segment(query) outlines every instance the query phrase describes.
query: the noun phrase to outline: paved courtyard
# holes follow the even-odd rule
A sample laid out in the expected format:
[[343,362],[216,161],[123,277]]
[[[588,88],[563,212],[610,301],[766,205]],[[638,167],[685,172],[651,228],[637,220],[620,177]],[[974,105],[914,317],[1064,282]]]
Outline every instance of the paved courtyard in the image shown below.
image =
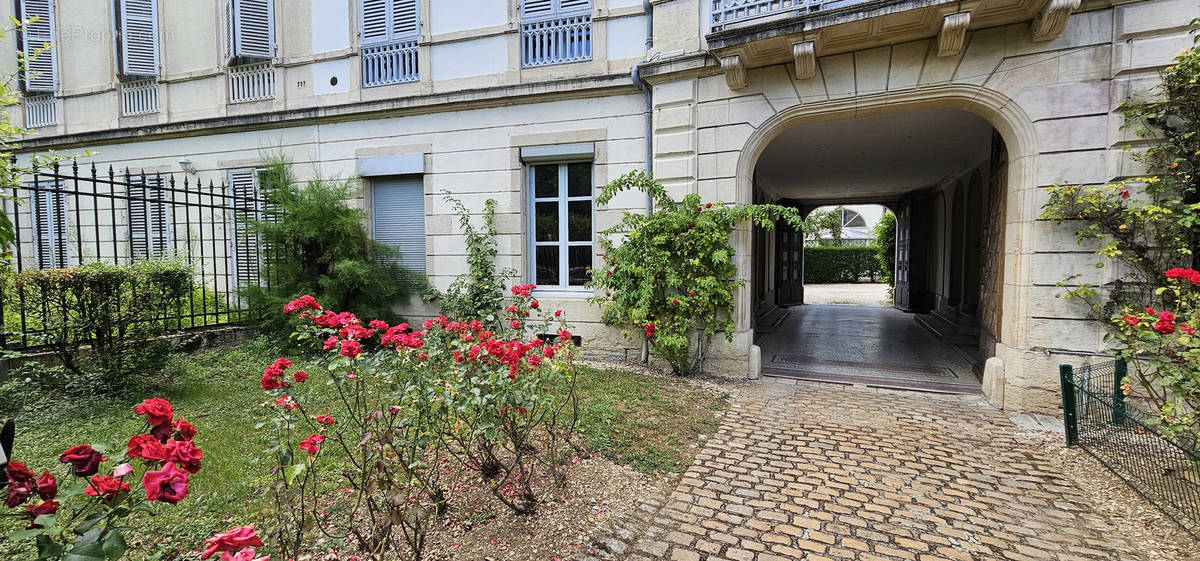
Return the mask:
[[716,435],[708,441],[674,491],[625,553],[626,559],[773,561],[788,559],[878,561],[992,560],[1029,561],[1135,560],[1140,557],[1121,543],[1121,531],[1094,510],[1078,487],[1055,472],[1039,448],[1015,440],[1017,428],[1001,413],[972,396],[939,395],[771,378],[743,387]]

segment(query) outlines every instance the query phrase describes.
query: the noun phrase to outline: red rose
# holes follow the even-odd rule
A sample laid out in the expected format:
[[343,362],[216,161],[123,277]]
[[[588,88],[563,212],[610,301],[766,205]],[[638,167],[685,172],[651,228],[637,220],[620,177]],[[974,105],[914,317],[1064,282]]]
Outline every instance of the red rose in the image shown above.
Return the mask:
[[1121,197],[1122,198],[1127,199],[1130,197],[1130,193],[1128,189],[1122,189],[1119,193]]
[[1173,333],[1175,331],[1175,327],[1174,323],[1166,321],[1158,321],[1155,325],[1154,330],[1158,333],[1165,335]]
[[233,551],[242,548],[263,546],[261,539],[257,536],[253,525],[239,527],[233,527],[223,533],[217,534],[205,540],[205,546],[200,558],[207,559],[217,552]]
[[1187,324],[1182,324],[1182,323],[1178,325],[1178,329],[1183,332],[1189,335],[1195,335],[1195,329],[1191,327]]
[[125,455],[131,458],[140,458],[156,462],[166,461],[169,457],[168,449],[154,437],[148,434],[139,434],[131,438],[127,443],[128,449]]
[[293,373],[293,380],[298,383],[304,382],[308,379],[309,375],[302,371],[297,371]]
[[26,505],[25,508],[33,518],[37,518],[38,516],[56,513],[60,505],[58,501],[49,500],[36,505]]
[[338,339],[336,336],[331,336],[324,341],[323,348],[324,351],[328,351],[332,349],[337,345]]
[[314,420],[319,423],[324,425],[331,426],[336,424],[336,420],[332,416],[326,414],[315,416]]
[[148,471],[144,474],[142,483],[146,491],[146,500],[163,502],[171,504],[176,504],[186,496],[188,489],[188,473],[171,462],[166,462],[161,470],[153,471]]
[[178,434],[177,439],[184,440],[192,440],[197,431],[196,427],[183,419],[180,418],[176,420],[175,429]]
[[1174,322],[1176,318],[1172,312],[1166,311],[1161,311],[1158,315],[1159,321],[1170,322]]
[[195,446],[192,441],[180,441],[172,440],[166,446],[170,461],[177,463],[181,467],[188,472],[194,474],[200,471],[203,454],[202,450]]
[[689,291],[688,295],[690,296],[688,297],[694,297],[698,294],[694,291]]
[[171,437],[174,432],[174,428],[172,424],[164,424],[153,426],[149,434],[155,438],[161,443],[165,443]]
[[521,327],[521,322],[516,320],[512,320],[510,323],[510,327],[513,329],[520,329]]
[[712,203],[706,203],[705,206],[705,208],[711,208],[713,206]]
[[89,445],[80,445],[68,449],[60,455],[60,462],[64,463],[68,463],[73,466],[75,475],[81,477],[88,477],[97,473],[99,463],[107,459]]
[[1156,315],[1156,312],[1153,307],[1148,307],[1145,309],[1148,314],[1152,315]]
[[534,309],[536,309],[540,308],[540,303],[536,300],[532,300],[530,303],[530,307]]
[[220,556],[220,561],[270,561],[270,556],[255,557],[256,551],[252,548],[245,548],[232,555],[227,552],[222,552]]
[[1127,315],[1123,317],[1125,323],[1131,326],[1137,325],[1141,321],[1135,316]]
[[351,358],[357,357],[361,352],[361,346],[359,342],[351,340],[347,340],[342,342],[340,350],[341,355]]
[[18,461],[10,461],[6,466],[6,471],[9,481],[8,495],[6,505],[11,508],[19,505],[25,502],[33,495],[36,484],[35,476],[33,472],[29,470],[25,463]]
[[40,498],[47,501],[52,499],[56,496],[58,491],[56,478],[49,471],[45,471],[36,479],[36,484],[37,492]]
[[315,454],[320,450],[319,446],[325,439],[325,435],[313,434],[300,442],[299,447],[310,455]]
[[130,484],[119,479],[111,476],[96,475],[91,478],[89,487],[85,490],[85,494],[95,497],[101,497],[106,501],[112,500],[121,492],[129,492],[131,489]]
[[375,329],[381,331],[386,331],[390,326],[384,321],[377,319],[369,321],[368,325],[370,328]]
[[656,335],[656,327],[654,322],[648,322],[644,327],[644,333],[647,338],[654,338]]
[[173,406],[166,400],[159,398],[148,398],[141,405],[135,406],[134,412],[139,415],[146,415],[150,424],[155,426],[170,423],[173,415]]
[[268,374],[264,374],[260,382],[261,387],[266,390],[272,390],[284,387],[283,382],[277,377]]
[[680,301],[677,299],[673,299],[672,301],[672,305],[676,306],[680,305]]
[[554,316],[556,317],[560,317],[562,313],[562,311],[563,310],[559,309],[554,312]]
[[319,310],[320,306],[312,295],[304,295],[297,299],[290,302],[284,306],[284,310],[285,314],[289,315],[299,310],[308,309],[314,309]]

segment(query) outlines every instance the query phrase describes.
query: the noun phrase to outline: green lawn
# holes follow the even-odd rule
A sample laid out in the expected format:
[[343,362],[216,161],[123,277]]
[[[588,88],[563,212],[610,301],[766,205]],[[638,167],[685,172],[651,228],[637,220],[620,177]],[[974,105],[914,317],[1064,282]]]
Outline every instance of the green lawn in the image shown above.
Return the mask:
[[[264,518],[257,513],[267,506],[269,493],[263,486],[271,480],[262,452],[267,438],[253,427],[272,413],[262,408],[267,396],[257,385],[262,371],[280,352],[269,342],[260,339],[247,342],[234,349],[206,352],[175,359],[168,370],[172,382],[155,394],[173,402],[176,414],[197,426],[196,444],[204,450],[203,470],[192,478],[189,496],[176,507],[156,505],[158,513],[129,537],[132,559],[171,559],[198,546],[209,536],[232,525],[250,523]],[[689,445],[702,433],[710,433],[718,427],[715,413],[725,407],[725,397],[676,379],[581,367],[578,380],[580,416],[577,432],[584,436],[590,450],[649,474],[683,470],[690,461]],[[14,459],[26,462],[36,473],[48,468],[62,479],[71,478],[57,458],[63,449],[80,443],[109,444],[124,452],[124,441],[141,430],[144,422],[130,410],[150,393],[126,399],[84,404],[65,403],[16,414],[18,427]],[[33,558],[27,549],[0,541],[0,558]],[[0,536],[23,525],[23,519],[4,519]],[[304,360],[296,360],[297,367],[305,368]]]

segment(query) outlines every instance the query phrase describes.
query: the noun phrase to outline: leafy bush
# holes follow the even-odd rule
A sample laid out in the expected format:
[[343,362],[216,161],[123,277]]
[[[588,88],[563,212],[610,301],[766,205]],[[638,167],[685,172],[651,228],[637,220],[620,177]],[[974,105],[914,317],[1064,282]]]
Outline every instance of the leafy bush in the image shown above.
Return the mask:
[[126,452],[112,444],[82,444],[66,449],[58,459],[65,472],[56,476],[48,469],[37,475],[22,461],[12,460],[4,467],[7,478],[7,508],[25,511],[19,514],[30,521],[28,528],[11,533],[5,538],[16,542],[31,540],[35,542],[39,560],[94,561],[116,561],[125,555],[127,548],[125,536],[138,516],[153,514],[151,503],[160,502],[175,505],[187,496],[190,476],[201,471],[203,452],[192,442],[197,428],[181,418],[175,418],[173,406],[162,398],[150,398],[134,408],[136,415],[145,415],[147,421],[142,432],[129,439]]
[[805,223],[808,228],[804,239],[814,241],[823,246],[841,246],[843,242],[843,218],[840,211],[844,208],[840,206],[834,209],[826,210],[813,210],[805,219]]
[[[264,370],[260,384],[272,396],[278,412],[268,453],[274,466],[277,515],[275,535],[285,558],[306,552],[305,536],[313,529],[335,539],[355,542],[365,557],[378,560],[393,556],[401,539],[415,558],[420,559],[427,529],[446,509],[451,495],[466,486],[465,469],[479,473],[497,500],[520,514],[534,512],[544,485],[562,486],[575,419],[573,341],[560,312],[545,313],[531,296],[532,284],[512,287],[513,299],[505,310],[503,327],[490,331],[479,321],[452,321],[444,316],[425,321],[418,331],[403,323],[392,327],[377,319],[364,326],[353,313],[326,311],[309,295],[288,304],[287,309],[303,321],[294,335],[298,341],[323,348],[322,366],[311,374],[325,380],[319,384],[303,371],[288,372],[292,361],[281,357]],[[346,501],[332,501],[323,494],[341,486],[350,489]],[[316,410],[316,403],[336,403],[337,410]],[[318,512],[311,504],[335,505]],[[332,392],[338,399],[320,399]]]
[[1122,347],[1117,351],[1131,366],[1130,374],[1124,382],[1123,389],[1127,395],[1134,393],[1134,383],[1157,409],[1158,418],[1168,433],[1187,432],[1200,437],[1200,341],[1194,326],[1200,325],[1200,273],[1193,269],[1176,268],[1165,272],[1164,279],[1169,285],[1158,290],[1171,304],[1171,310],[1157,310],[1152,306],[1141,308],[1128,307],[1111,318],[1112,336]]
[[[101,262],[72,268],[21,271],[13,276],[13,289],[24,296],[15,302],[29,322],[42,328],[33,336],[35,341],[48,345],[69,372],[76,376],[98,375],[101,391],[118,390],[126,386],[132,373],[158,370],[163,354],[160,349],[147,349],[147,341],[168,331],[171,327],[165,317],[180,306],[182,299],[193,290],[193,272],[190,266],[172,260],[147,260],[123,267]],[[85,357],[81,351],[90,347],[90,353]]]
[[[631,189],[641,190],[653,198],[656,210],[649,215],[626,212],[622,221],[603,233],[604,263],[593,272],[589,285],[604,292],[590,300],[602,306],[605,324],[624,326],[626,334],[638,333],[649,341],[655,352],[670,364],[676,373],[692,373],[702,369],[705,345],[718,332],[732,340],[734,289],[746,283],[738,278],[730,237],[737,224],[748,221],[759,227],[772,229],[776,220],[785,220],[800,232],[807,228],[795,209],[774,205],[731,206],[702,202],[697,194],[688,194],[679,202],[674,201],[662,186],[645,172],[635,171],[622,176],[604,187],[596,203],[605,205],[618,193]],[[607,236],[625,235],[621,244],[616,246]],[[693,333],[698,341],[694,358],[691,352]]]
[[846,283],[857,282],[863,279],[869,279],[872,283],[884,275],[878,256],[880,251],[877,246],[810,246],[805,248],[804,275],[804,282],[813,284],[830,283]]
[[465,243],[468,262],[468,272],[455,279],[444,295],[431,288],[428,294],[431,299],[439,300],[442,314],[454,320],[479,320],[492,325],[500,321],[497,313],[502,307],[505,283],[517,275],[510,267],[497,271],[495,264],[497,252],[495,237],[494,217],[496,201],[490,198],[484,203],[482,228],[476,229],[471,223],[470,214],[460,200],[447,196],[446,200],[450,203],[459,217],[459,225],[466,237]]
[[894,271],[896,255],[896,216],[889,210],[884,212],[880,220],[875,226],[874,231],[876,237],[877,259],[883,282],[890,285],[894,284]]
[[394,320],[393,304],[407,298],[412,287],[423,285],[424,279],[400,267],[398,251],[371,239],[364,225],[365,211],[348,204],[357,197],[352,182],[317,178],[302,184],[295,178],[292,163],[279,157],[268,162],[260,176],[265,202],[262,220],[250,223],[250,230],[259,236],[265,249],[263,277],[269,279],[268,286],[249,286],[242,290],[253,308],[266,311],[266,326],[281,330],[288,324],[282,312],[284,304],[303,294],[311,294],[337,309],[352,310],[365,316]]

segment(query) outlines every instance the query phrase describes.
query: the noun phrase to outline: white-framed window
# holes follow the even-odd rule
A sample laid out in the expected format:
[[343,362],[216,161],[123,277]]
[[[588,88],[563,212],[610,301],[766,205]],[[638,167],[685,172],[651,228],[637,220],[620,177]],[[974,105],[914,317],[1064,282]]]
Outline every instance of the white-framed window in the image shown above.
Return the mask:
[[371,212],[372,238],[397,250],[400,254],[400,265],[406,270],[417,274],[414,279],[426,274],[426,257],[427,259],[424,193],[424,183],[421,175],[404,175],[406,176],[371,177]]
[[171,226],[171,193],[164,186],[163,176],[139,176],[129,176],[128,208],[131,250],[130,256],[134,260],[138,260],[164,256],[169,252],[171,240],[170,232]]
[[19,18],[25,23],[21,26],[19,35],[20,43],[18,55],[19,62],[23,65],[21,79],[23,90],[30,93],[52,93],[56,91],[58,83],[57,68],[57,48],[52,48],[56,43],[56,20],[53,0],[19,0]]
[[593,265],[594,239],[593,165],[591,161],[531,163],[527,164],[528,198],[529,282],[538,285],[539,289],[578,290],[589,280],[588,271]]
[[226,53],[231,65],[238,65],[272,59],[275,55],[276,46],[275,33],[274,0],[226,0],[225,8],[226,30]]
[[156,77],[159,73],[159,44],[157,0],[116,0],[115,18],[117,66],[119,74],[129,77]]
[[229,236],[232,279],[234,286],[238,287],[259,285],[262,266],[263,248],[260,238],[250,230],[250,222],[257,220],[261,217],[261,203],[259,181],[259,168],[238,168],[229,170],[227,179],[229,202],[229,206],[233,208],[230,227],[231,235]]
[[419,6],[418,0],[360,0],[360,26],[362,70],[362,86],[369,87],[419,80],[418,49],[417,41],[420,31]]
[[520,3],[522,67],[533,67],[592,60],[592,0],[524,0]]
[[33,220],[34,250],[36,264],[39,269],[65,268],[69,266],[68,221],[69,217],[65,193],[61,192],[62,184],[58,181],[43,180],[30,185]]

